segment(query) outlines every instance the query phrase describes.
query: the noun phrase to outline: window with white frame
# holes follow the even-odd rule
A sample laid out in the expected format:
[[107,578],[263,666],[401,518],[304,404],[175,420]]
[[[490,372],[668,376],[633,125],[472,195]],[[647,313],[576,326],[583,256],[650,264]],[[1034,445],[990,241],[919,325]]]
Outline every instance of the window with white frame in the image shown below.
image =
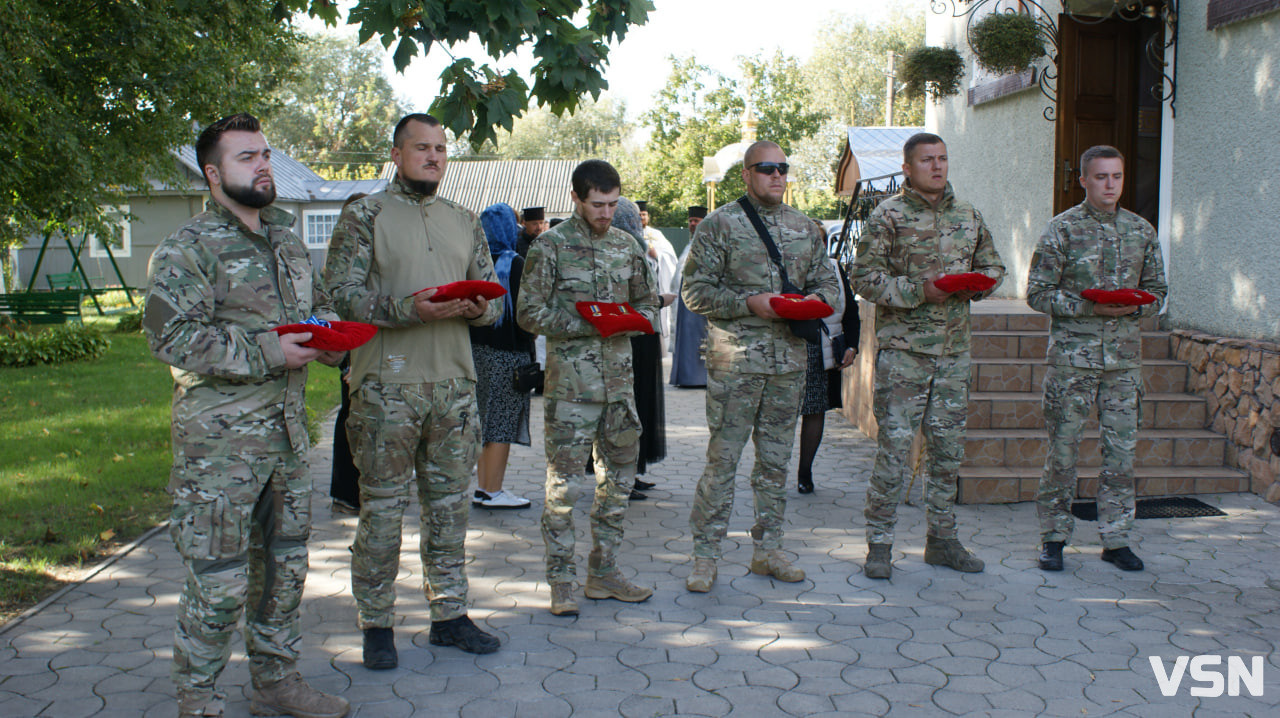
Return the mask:
[[[114,222],[118,227],[117,235],[109,239],[111,255],[118,259],[131,257],[131,223],[129,217],[130,205],[120,205],[112,212],[108,212],[107,220]],[[95,234],[90,234],[88,248],[90,258],[108,258],[108,253],[100,238]]]
[[309,248],[322,249],[327,247],[337,220],[340,215],[340,209],[329,209],[325,210],[304,210],[305,230],[305,242]]

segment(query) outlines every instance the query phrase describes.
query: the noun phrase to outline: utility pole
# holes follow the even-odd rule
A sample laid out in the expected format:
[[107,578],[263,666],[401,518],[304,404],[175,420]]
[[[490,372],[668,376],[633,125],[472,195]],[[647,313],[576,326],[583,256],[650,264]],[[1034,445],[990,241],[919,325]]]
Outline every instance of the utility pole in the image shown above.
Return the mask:
[[891,49],[887,53],[886,88],[885,117],[885,126],[893,126],[893,108],[895,97],[895,81],[896,77],[895,70],[895,54]]

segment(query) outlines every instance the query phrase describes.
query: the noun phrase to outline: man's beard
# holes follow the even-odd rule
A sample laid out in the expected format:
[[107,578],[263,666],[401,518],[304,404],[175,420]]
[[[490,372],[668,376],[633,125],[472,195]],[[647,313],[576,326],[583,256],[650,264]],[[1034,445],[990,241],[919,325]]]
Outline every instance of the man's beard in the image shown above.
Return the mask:
[[223,184],[223,191],[228,198],[242,205],[255,209],[261,209],[271,204],[276,199],[276,189],[273,182],[264,189],[258,189],[254,184],[237,186],[226,183]]
[[402,176],[401,179],[406,188],[415,194],[426,196],[434,196],[440,182],[436,182],[413,180]]

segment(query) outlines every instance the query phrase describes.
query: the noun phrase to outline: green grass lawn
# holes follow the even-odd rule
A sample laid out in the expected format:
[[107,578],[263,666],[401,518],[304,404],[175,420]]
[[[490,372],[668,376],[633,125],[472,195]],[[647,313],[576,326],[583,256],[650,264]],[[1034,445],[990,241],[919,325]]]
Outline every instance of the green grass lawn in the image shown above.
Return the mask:
[[[169,427],[172,381],[167,367],[151,357],[142,334],[111,334],[112,347],[100,359],[55,366],[0,368],[0,530],[0,620],[5,620],[57,588],[70,570],[94,562],[166,519],[170,502],[165,490],[171,461]],[[338,370],[315,363],[310,373],[307,388],[308,423],[315,437],[318,420],[338,403]]]

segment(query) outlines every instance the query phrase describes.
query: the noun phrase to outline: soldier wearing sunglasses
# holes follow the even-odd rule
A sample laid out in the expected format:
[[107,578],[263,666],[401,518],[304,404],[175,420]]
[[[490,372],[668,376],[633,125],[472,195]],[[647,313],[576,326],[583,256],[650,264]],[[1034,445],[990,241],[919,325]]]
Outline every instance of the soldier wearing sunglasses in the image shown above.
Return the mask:
[[[690,310],[708,319],[706,416],[710,435],[705,469],[699,481],[690,519],[694,542],[694,567],[686,583],[689,591],[708,592],[714,583],[732,505],[737,465],[747,438],[754,438],[756,458],[750,480],[755,500],[755,524],[751,530],[754,548],[750,571],[788,582],[802,581],[806,575],[781,551],[786,500],[785,486],[807,361],[807,346],[772,309],[769,300],[783,292],[783,277],[742,204],[734,201],[712,212],[697,226],[683,273],[682,298]],[[809,297],[832,304],[840,293],[840,283],[825,256],[822,234],[807,216],[782,202],[789,168],[784,152],[774,143],[761,141],[752,145],[745,154],[742,174],[746,188],[746,202],[760,219],[779,251],[786,276]]]

